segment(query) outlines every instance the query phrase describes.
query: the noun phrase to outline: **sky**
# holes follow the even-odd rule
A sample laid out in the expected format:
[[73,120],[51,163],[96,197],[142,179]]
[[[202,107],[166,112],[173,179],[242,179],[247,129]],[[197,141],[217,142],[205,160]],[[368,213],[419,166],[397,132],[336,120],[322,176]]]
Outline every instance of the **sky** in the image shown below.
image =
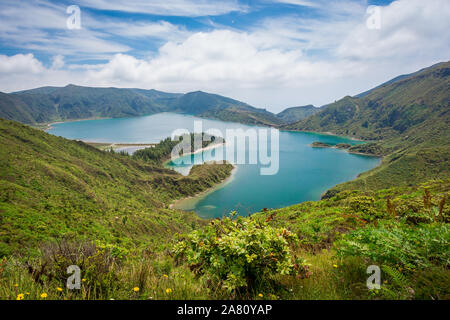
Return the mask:
[[358,94],[401,74],[407,74],[439,62],[450,60],[450,0],[258,0],[163,0],[92,0],[64,1],[36,0],[32,1],[2,0],[0,4],[0,92],[10,92],[44,86],[64,86],[68,84],[101,87],[130,87],[183,93],[200,90],[227,96],[276,113],[287,107],[311,104],[321,106],[346,96]]

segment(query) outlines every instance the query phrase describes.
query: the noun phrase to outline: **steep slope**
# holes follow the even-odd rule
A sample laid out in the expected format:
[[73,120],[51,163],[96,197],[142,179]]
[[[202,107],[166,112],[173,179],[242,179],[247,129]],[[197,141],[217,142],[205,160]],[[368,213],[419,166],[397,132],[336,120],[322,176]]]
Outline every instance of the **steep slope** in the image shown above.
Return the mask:
[[291,124],[306,118],[318,112],[320,109],[315,107],[312,105],[309,105],[305,106],[301,106],[288,108],[284,110],[276,115],[278,119],[279,119],[285,124]]
[[255,108],[242,102],[218,95],[198,91],[185,94],[168,93],[155,90],[108,88],[94,88],[69,85],[64,87],[45,87],[8,94],[1,93],[0,98],[0,117],[33,125],[55,121],[95,118],[140,116],[162,112],[175,112],[250,124],[272,125],[281,123],[273,114],[264,110]]
[[346,97],[336,102],[323,107],[321,111],[313,116],[293,124],[285,126],[286,129],[332,132],[369,140],[377,140],[396,136],[438,114],[447,111],[450,103],[450,62],[447,62],[404,79],[384,86],[374,90],[362,98]]
[[15,119],[20,122],[25,123],[35,123],[34,113],[21,99],[12,95],[6,94],[0,92],[0,117],[7,119]]
[[449,175],[448,160],[450,156],[449,152],[450,140],[449,124],[450,120],[450,62],[446,62],[385,85],[371,91],[362,97],[346,97],[322,108],[320,112],[308,118],[284,127],[284,129],[323,132],[329,132],[377,142],[357,147],[353,151],[365,153],[365,150],[377,150],[377,154],[386,156],[381,166],[361,175],[357,180],[338,186],[337,189],[348,188],[359,188],[366,189],[386,187],[402,184],[413,184],[424,179],[433,178],[443,178]]
[[264,125],[275,125],[281,122],[271,113],[265,110],[255,108],[245,103],[229,98],[224,97],[219,95],[206,93],[201,91],[188,93],[170,103],[170,111],[190,114],[202,117],[219,119],[220,120],[238,122],[247,124]]
[[445,62],[441,62],[443,63],[438,63],[432,66],[425,68],[410,74],[406,74],[398,76],[376,87],[364,92],[357,95],[354,97],[360,98],[366,96],[371,93],[375,90],[388,85],[416,75],[420,73],[430,69],[435,68],[442,64],[445,64]]
[[101,151],[84,143],[60,138],[18,123],[0,119],[0,215],[0,251],[17,250],[22,246],[28,246],[47,239],[64,237],[80,239],[84,237],[102,242],[127,247],[146,245],[158,239],[169,239],[174,232],[188,230],[199,221],[193,214],[182,213],[168,209],[168,204],[177,198],[193,195],[208,188],[226,178],[231,173],[232,165],[210,165],[194,166],[190,175],[185,177],[171,170],[118,154]]

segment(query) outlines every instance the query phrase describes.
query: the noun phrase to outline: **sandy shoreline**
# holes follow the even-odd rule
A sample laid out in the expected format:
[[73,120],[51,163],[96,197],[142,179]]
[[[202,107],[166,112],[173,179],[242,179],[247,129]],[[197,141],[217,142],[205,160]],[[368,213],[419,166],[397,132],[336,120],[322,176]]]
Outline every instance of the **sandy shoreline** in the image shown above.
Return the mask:
[[[200,153],[205,151],[210,150],[217,148],[221,146],[225,146],[225,142],[221,143],[213,143],[205,147],[201,148],[197,150],[196,151],[181,155],[180,157],[187,155],[190,155]],[[175,159],[177,159],[176,157]]]

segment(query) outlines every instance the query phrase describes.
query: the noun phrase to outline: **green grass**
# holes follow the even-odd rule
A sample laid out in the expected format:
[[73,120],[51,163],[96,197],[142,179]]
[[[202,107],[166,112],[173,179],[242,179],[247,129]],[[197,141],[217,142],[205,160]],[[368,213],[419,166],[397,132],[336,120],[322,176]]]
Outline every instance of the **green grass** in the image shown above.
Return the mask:
[[205,165],[193,167],[191,175],[185,177],[171,170],[165,169],[160,165],[132,159],[119,154],[101,151],[84,143],[67,140],[10,121],[0,120],[0,142],[2,146],[0,153],[0,213],[0,240],[2,251],[12,252],[52,238],[88,238],[125,247],[134,247],[151,245],[160,246],[162,240],[177,232],[188,230],[202,222],[193,214],[168,209],[168,205],[175,199],[193,195],[211,187],[229,176],[232,169],[232,165]]
[[[297,261],[301,271],[295,274],[279,271],[295,269],[294,265],[283,268],[268,266],[273,272],[262,272],[259,281],[240,281],[231,289],[216,284],[216,276],[232,267],[231,262],[224,265],[204,264],[216,271],[198,273],[192,264],[199,252],[195,248],[189,253],[195,258],[190,260],[176,259],[175,250],[178,232],[200,244],[214,234],[214,226],[190,213],[170,209],[169,204],[175,199],[196,194],[218,183],[229,176],[232,166],[215,164],[194,166],[189,176],[185,177],[163,167],[158,161],[146,161],[115,153],[102,151],[83,143],[65,139],[10,121],[0,120],[0,221],[0,298],[49,299],[337,299],[449,299],[449,228],[450,212],[449,203],[450,181],[447,176],[410,186],[401,184],[387,189],[365,188],[330,192],[326,199],[258,213],[241,219],[233,237],[224,235],[236,262],[244,261],[244,270],[250,270],[245,261],[265,261],[265,251],[278,246],[276,241],[285,229],[294,234],[296,239],[282,250],[287,264]],[[366,267],[377,263],[382,269],[383,289],[369,291],[366,286]],[[65,289],[66,268],[71,263],[82,267],[82,290]],[[444,152],[418,150],[438,175],[443,171],[438,167],[446,163]],[[251,243],[254,235],[262,239],[262,243]],[[263,256],[251,258],[254,251]],[[221,225],[225,221],[213,220]],[[229,253],[226,248],[224,262]]]

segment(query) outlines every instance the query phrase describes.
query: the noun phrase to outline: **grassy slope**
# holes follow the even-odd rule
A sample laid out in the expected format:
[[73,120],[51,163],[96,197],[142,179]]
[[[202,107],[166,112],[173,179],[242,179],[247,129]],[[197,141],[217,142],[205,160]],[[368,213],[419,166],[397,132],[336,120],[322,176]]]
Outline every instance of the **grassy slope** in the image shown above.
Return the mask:
[[310,116],[318,112],[320,109],[315,107],[312,105],[306,105],[308,106],[304,106],[294,107],[288,108],[281,112],[276,115],[282,122],[288,124],[297,122]]
[[285,127],[286,129],[325,132],[329,132],[374,141],[374,143],[353,148],[350,151],[364,152],[370,149],[368,153],[374,153],[385,156],[382,165],[362,175],[356,180],[337,186],[335,190],[352,189],[362,189],[368,190],[399,185],[412,185],[427,179],[449,176],[448,166],[450,138],[450,89],[450,61],[414,74],[401,80],[381,86],[361,98],[347,97],[326,107],[318,113],[304,120]]
[[[304,203],[286,208],[258,213],[255,218],[270,220],[275,226],[285,226],[300,237],[299,246],[294,249],[297,256],[307,259],[312,273],[308,277],[300,278],[278,275],[265,282],[264,286],[244,297],[259,299],[258,293],[269,299],[365,299],[369,298],[410,299],[449,299],[450,277],[448,270],[449,212],[448,201],[442,200],[449,196],[448,165],[448,108],[437,106],[427,119],[402,130],[404,115],[377,131],[362,127],[361,132],[372,135],[383,135],[378,147],[386,157],[382,166],[347,184],[345,188],[360,188],[361,190],[345,191],[321,201]],[[204,166],[195,167],[190,177],[183,178],[160,168],[133,161],[127,158],[94,150],[86,145],[51,136],[14,123],[1,121],[0,132],[3,145],[9,146],[6,152],[0,153],[2,159],[1,180],[6,182],[2,202],[2,220],[12,213],[20,224],[14,225],[10,223],[0,232],[1,236],[10,236],[9,228],[22,237],[42,231],[45,236],[32,241],[43,240],[50,236],[42,226],[52,223],[67,223],[69,214],[65,209],[75,212],[72,204],[78,204],[80,199],[72,200],[72,192],[84,197],[88,193],[80,186],[86,178],[96,189],[100,202],[87,201],[102,215],[78,215],[76,223],[87,221],[84,230],[71,223],[69,227],[82,234],[95,235],[104,242],[128,246],[134,243],[146,246],[152,240],[163,247],[172,231],[187,231],[198,226],[196,219],[180,221],[178,212],[163,208],[171,198],[196,191],[186,188],[210,171]],[[165,254],[159,261],[144,252],[135,257],[130,256],[121,269],[112,271],[119,279],[109,291],[96,296],[89,296],[89,278],[79,297],[84,298],[146,299],[150,297],[160,299],[231,298],[204,280],[194,277],[185,264],[177,265]],[[61,284],[51,280],[41,285],[33,281],[20,261],[12,259],[4,263],[0,279],[0,297],[15,298],[18,292],[31,291],[31,298],[39,298],[40,292],[51,292],[49,298],[74,298],[70,292],[58,293],[54,287]],[[383,267],[383,286],[381,291],[369,292],[365,286],[367,265],[374,263]],[[107,173],[117,171],[117,176],[124,179],[117,187],[126,189],[113,205],[118,207],[120,216],[102,209],[111,195],[115,198],[117,193],[116,186],[110,187]],[[433,170],[441,180],[428,183],[425,188],[431,192],[430,205],[425,205],[424,187],[405,186],[405,176],[411,184],[428,178]],[[59,213],[41,224],[39,220],[50,212],[39,207],[41,201],[59,204]],[[49,179],[45,169],[48,164],[64,172],[63,179],[56,175]],[[141,236],[149,232],[138,229],[143,222],[157,228],[159,235]],[[399,185],[391,189],[374,190],[392,181]],[[135,199],[149,200],[141,213]],[[20,220],[29,214],[35,219],[32,223]],[[81,174],[77,173],[80,157],[84,159]],[[421,112],[416,112],[407,122],[422,117]],[[131,290],[136,284],[140,289],[139,294]],[[339,253],[354,249],[350,256]],[[395,269],[395,273],[386,272],[384,267]],[[347,124],[354,125],[353,119],[346,119]],[[92,229],[99,224],[105,230]],[[46,165],[42,166],[39,159],[45,159]],[[346,116],[342,111],[335,116]],[[25,192],[34,196],[21,196]],[[110,236],[111,229],[117,234]],[[394,209],[388,207],[390,200]],[[10,244],[2,238],[2,243]],[[414,262],[405,264],[410,259]]]
[[[287,288],[292,288],[287,298],[297,299],[450,299],[449,251],[450,231],[447,224],[450,220],[450,206],[447,199],[450,194],[450,179],[429,181],[412,187],[396,187],[374,191],[346,190],[328,199],[304,203],[284,208],[256,213],[255,218],[264,220],[269,219],[274,226],[287,228],[299,236],[299,245],[295,254],[306,259],[311,265],[312,276],[301,280],[287,279],[281,280]],[[370,292],[364,284],[367,278],[366,269],[371,263],[382,267],[382,290]],[[421,266],[419,261],[424,261],[427,254],[431,262],[427,267]],[[425,190],[429,191],[430,199],[429,206],[425,205]],[[342,253],[350,246],[356,251],[349,253]],[[438,231],[430,237],[427,228]],[[411,266],[404,266],[408,256],[411,261]],[[396,238],[400,233],[404,238]],[[432,247],[441,243],[441,247]],[[386,266],[395,272],[386,270]],[[438,213],[441,204],[442,212]]]
[[1,191],[0,206],[0,239],[3,251],[15,250],[25,245],[30,245],[54,237],[85,237],[126,247],[144,245],[156,240],[169,238],[175,232],[188,230],[200,222],[195,215],[169,210],[168,205],[173,199],[192,195],[208,188],[227,177],[231,173],[232,165],[207,165],[194,167],[191,174],[185,177],[156,165],[149,165],[118,154],[104,152],[80,142],[72,141],[51,135],[14,122],[0,119],[0,187]]

